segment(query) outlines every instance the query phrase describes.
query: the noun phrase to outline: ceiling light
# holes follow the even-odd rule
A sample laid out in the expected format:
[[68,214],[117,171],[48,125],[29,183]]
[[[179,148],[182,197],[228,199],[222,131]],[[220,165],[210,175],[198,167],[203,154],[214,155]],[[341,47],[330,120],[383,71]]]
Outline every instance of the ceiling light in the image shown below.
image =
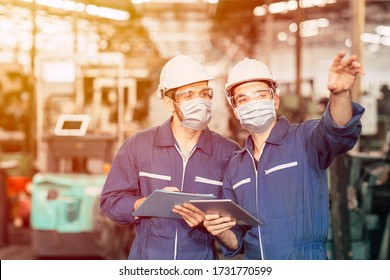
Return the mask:
[[381,36],[377,34],[371,33],[362,33],[360,37],[361,41],[365,43],[378,44],[382,43],[381,42]]
[[382,37],[381,40],[381,44],[386,46],[390,46],[390,37]]
[[375,28],[375,32],[380,35],[385,36],[390,36],[390,26],[388,26],[380,25]]
[[277,36],[280,42],[281,41],[287,41],[288,37],[287,33],[283,32],[279,32]]
[[372,52],[378,52],[380,49],[380,45],[376,44],[370,44],[369,46],[369,50]]
[[[132,0],[132,3],[135,4],[140,4],[150,2],[156,3],[173,4],[190,4],[202,2],[209,2],[211,1],[199,0]],[[215,2],[214,0],[213,2]]]
[[150,0],[132,0],[132,3],[135,4],[142,4],[148,2],[150,2]]
[[327,5],[328,4],[334,3],[337,1],[333,0],[300,0],[299,5],[303,8],[308,8],[316,6],[321,7],[323,7]]
[[353,47],[352,46],[352,40],[349,38],[345,40],[345,46],[349,48]]
[[[297,0],[291,0],[287,1],[284,1],[271,3],[267,9],[266,5],[254,7],[253,14],[256,16],[261,16],[266,15],[267,11],[272,14],[285,13],[289,12],[290,11],[294,11],[298,9],[298,2]],[[336,0],[300,0],[299,2],[299,6],[302,8],[310,8],[315,6],[322,7],[326,6],[328,4],[336,3]]]
[[271,4],[270,3],[268,11],[272,14],[281,13],[286,13],[288,11],[288,7],[286,2],[276,2]]
[[318,28],[303,28],[305,29],[301,29],[299,34],[300,34],[301,37],[313,37],[318,35],[319,33],[319,32]]
[[330,21],[326,18],[319,18],[321,19],[317,19],[317,26],[320,28],[324,28],[329,27],[330,23]]
[[291,23],[289,26],[289,30],[294,33],[295,31],[296,33],[298,29],[298,25],[295,23]]
[[[128,12],[120,10],[104,7],[97,7],[97,14],[98,16],[110,19],[117,20],[127,20],[130,18],[130,14]],[[88,7],[92,5],[88,5],[87,8],[87,14],[88,12]]]
[[267,12],[267,6],[263,5],[264,6],[258,6],[254,8],[253,12],[254,16],[264,16]]
[[[111,8],[93,5],[86,5],[82,3],[69,0],[35,0],[36,4],[48,7],[60,9],[64,10],[80,12],[84,12],[84,11],[90,15],[102,17],[115,20],[128,20],[131,14],[125,11]],[[33,0],[20,0],[26,2],[33,2]],[[142,0],[145,1],[147,0]]]
[[296,0],[289,0],[291,1],[287,1],[286,5],[288,10],[291,11],[296,10],[298,8],[298,4]]

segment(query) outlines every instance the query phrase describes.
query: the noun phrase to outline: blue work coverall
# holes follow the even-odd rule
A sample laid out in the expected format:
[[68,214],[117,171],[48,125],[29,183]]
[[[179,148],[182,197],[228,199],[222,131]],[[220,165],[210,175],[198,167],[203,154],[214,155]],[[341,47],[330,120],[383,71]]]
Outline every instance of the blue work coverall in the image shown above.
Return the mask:
[[353,104],[353,117],[345,127],[338,127],[330,117],[329,105],[320,120],[309,120],[299,124],[292,124],[284,117],[280,117],[268,138],[258,162],[253,157],[253,145],[252,136],[248,137],[244,148],[233,157],[226,170],[224,182],[224,196],[233,200],[263,222],[263,225],[251,227],[236,226],[232,229],[239,242],[239,249],[235,251],[223,250],[226,257],[230,257],[244,252],[244,259],[327,259],[326,250],[326,242],[328,229],[329,201],[327,177],[327,170],[335,156],[352,148],[356,143],[361,131],[360,119],[365,109],[357,104]]
[[155,189],[162,189],[167,186],[175,186],[183,192],[213,194],[218,197],[222,196],[223,173],[234,152],[241,148],[237,143],[211,131],[207,128],[202,132],[197,144],[186,162],[182,156],[179,147],[172,133],[170,119],[160,126],[139,132],[125,141],[115,156],[100,198],[100,205],[103,212],[112,220],[122,224],[135,223],[136,227],[136,236],[129,255],[129,259],[149,259],[153,260],[164,259],[217,259],[218,257],[212,236],[207,231],[203,226],[192,228],[182,219],[156,218],[155,217],[134,219],[132,215],[134,204],[137,199],[149,196]]

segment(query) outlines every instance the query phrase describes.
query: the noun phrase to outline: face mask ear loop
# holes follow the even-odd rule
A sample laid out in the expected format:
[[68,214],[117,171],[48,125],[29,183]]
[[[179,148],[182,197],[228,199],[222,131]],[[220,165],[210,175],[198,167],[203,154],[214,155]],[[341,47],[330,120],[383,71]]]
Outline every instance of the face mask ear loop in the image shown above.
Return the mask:
[[233,100],[232,102],[233,96],[232,96],[233,94],[231,89],[227,90],[225,90],[225,96],[230,106],[234,109],[237,107],[233,105]]

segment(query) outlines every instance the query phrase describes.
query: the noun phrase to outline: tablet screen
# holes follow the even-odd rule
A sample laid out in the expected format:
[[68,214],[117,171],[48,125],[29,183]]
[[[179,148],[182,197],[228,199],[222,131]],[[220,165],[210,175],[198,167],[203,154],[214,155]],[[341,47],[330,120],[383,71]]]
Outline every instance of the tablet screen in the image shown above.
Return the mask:
[[90,119],[88,115],[80,114],[62,114],[64,115],[60,115],[57,121],[55,129],[55,135],[62,136],[83,136],[86,134],[89,122]]
[[229,199],[220,199],[218,200],[190,200],[190,204],[191,203],[205,213],[210,214],[215,213],[221,216],[229,216],[235,218],[238,225],[259,225],[263,223],[247,211],[236,203]]

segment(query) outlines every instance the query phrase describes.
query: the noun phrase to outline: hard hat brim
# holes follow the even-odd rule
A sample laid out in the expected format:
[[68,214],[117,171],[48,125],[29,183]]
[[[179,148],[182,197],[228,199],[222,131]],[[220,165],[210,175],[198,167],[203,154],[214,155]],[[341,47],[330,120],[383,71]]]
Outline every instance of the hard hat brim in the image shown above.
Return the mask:
[[271,84],[271,87],[273,84],[276,88],[277,87],[277,83],[276,81],[272,79],[262,78],[252,78],[250,79],[242,80],[234,83],[230,85],[225,88],[225,94],[230,97],[232,94],[232,90],[233,92],[234,88],[242,84],[250,82],[257,82],[255,81],[262,82],[267,82]]
[[181,85],[177,87],[169,88],[160,88],[160,86],[157,90],[157,94],[158,98],[162,99],[166,92],[171,90],[175,90],[181,87],[190,85],[201,82],[208,82],[208,83],[214,79],[215,78],[210,77],[206,77],[206,79],[192,82],[187,84]]

